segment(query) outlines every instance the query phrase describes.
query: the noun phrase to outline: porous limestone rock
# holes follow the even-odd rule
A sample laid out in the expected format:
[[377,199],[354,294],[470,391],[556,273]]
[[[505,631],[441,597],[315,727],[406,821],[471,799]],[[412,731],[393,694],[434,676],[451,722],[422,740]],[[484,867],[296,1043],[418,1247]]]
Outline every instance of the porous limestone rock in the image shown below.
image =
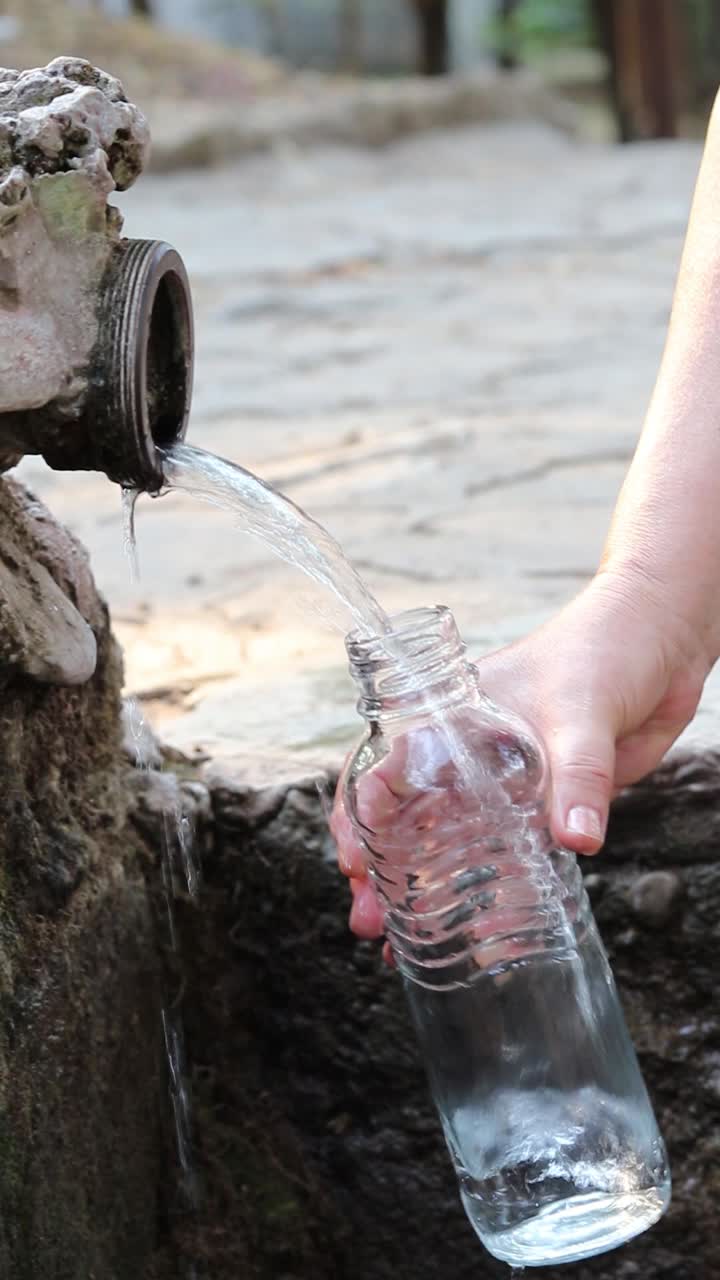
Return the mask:
[[0,1277],[29,1280],[45,1275],[77,1280],[136,1280],[155,1245],[167,1139],[164,1122],[159,950],[145,872],[153,871],[128,816],[130,798],[120,732],[121,659],[82,549],[39,503],[13,482],[2,480],[0,494]]
[[[127,100],[118,81],[79,58],[57,58],[46,67],[23,72],[0,69],[0,415],[34,410],[52,403],[55,411],[71,419],[79,412],[88,364],[98,333],[97,292],[112,250],[118,241],[122,220],[117,210],[107,205],[109,193],[129,187],[143,168],[149,145],[148,126],[141,112]],[[4,437],[0,465],[9,466],[21,455],[22,449]]]
[[2,147],[0,151],[0,170],[20,171],[27,181],[46,174],[85,171],[96,181],[103,181],[106,196],[112,189],[125,190],[140,173],[149,147],[148,124],[139,109],[128,101],[118,80],[79,58],[57,57],[44,68],[21,71],[0,69],[0,112]]
[[[0,507],[5,525],[0,543],[0,683],[11,682],[19,673],[42,683],[65,685],[83,684],[92,676],[96,666],[97,644],[92,624],[99,625],[101,616],[97,601],[91,597],[85,581],[81,607],[77,607],[72,598],[57,580],[64,563],[74,563],[74,572],[80,569],[78,585],[87,572],[78,546],[67,532],[54,525],[55,559],[52,555],[45,535],[48,527],[48,513],[20,487],[8,482],[0,488]],[[83,615],[83,605],[89,617]]]

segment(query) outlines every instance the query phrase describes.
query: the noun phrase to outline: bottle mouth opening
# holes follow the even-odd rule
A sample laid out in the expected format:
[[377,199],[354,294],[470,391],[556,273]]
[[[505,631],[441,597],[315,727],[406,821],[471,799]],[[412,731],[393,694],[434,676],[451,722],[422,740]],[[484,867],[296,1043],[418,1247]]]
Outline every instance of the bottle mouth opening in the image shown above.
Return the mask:
[[456,644],[460,643],[455,621],[449,608],[440,605],[410,609],[388,617],[389,625],[382,633],[369,634],[362,629],[355,629],[346,636],[346,648],[351,665],[382,665],[421,657],[436,651],[438,646],[452,641]]
[[361,691],[358,710],[368,720],[396,718],[419,706],[426,707],[428,698],[448,703],[457,699],[465,692],[466,678],[465,647],[460,637],[451,611],[444,605],[430,608],[418,608],[390,616],[388,628],[381,634],[370,635],[356,629],[346,639],[350,670]]

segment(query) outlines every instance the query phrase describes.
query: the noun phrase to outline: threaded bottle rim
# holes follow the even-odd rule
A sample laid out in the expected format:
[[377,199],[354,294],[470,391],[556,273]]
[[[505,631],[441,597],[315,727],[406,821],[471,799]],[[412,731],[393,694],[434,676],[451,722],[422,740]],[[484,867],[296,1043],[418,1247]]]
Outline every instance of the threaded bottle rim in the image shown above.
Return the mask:
[[360,630],[352,631],[346,640],[350,671],[362,691],[358,709],[367,719],[394,718],[418,710],[462,700],[472,686],[472,670],[465,656],[466,650],[451,612],[445,605],[405,611],[389,618],[389,626],[383,633],[370,635]]

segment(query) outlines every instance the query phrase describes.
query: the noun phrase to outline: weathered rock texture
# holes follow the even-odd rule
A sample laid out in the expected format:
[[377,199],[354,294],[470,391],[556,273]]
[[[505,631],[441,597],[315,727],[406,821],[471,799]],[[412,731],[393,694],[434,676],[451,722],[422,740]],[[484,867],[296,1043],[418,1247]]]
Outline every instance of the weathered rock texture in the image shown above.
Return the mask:
[[[440,1273],[464,1280],[508,1274],[484,1253],[465,1220],[405,1012],[399,980],[381,965],[376,948],[354,941],[345,926],[349,900],[335,867],[317,784],[324,779],[274,771],[257,782],[258,766],[245,762],[236,769],[208,768],[214,826],[199,906],[188,903],[179,915],[186,965],[185,1017],[189,1057],[193,1065],[199,1169],[205,1184],[205,1203],[198,1216],[178,1225],[173,1246],[204,1275],[223,1280],[435,1280]],[[718,760],[673,761],[645,785],[622,797],[616,807],[606,854],[588,865],[589,886],[673,1163],[676,1196],[663,1223],[624,1249],[576,1266],[536,1271],[543,1280],[693,1280],[720,1275],[720,1252],[715,1225],[720,1163],[720,1023],[712,1002],[720,915]]]
[[[482,1250],[465,1220],[395,975],[382,968],[376,948],[355,941],[346,928],[348,893],[336,869],[324,811],[333,779],[258,760],[195,769],[178,757],[174,775],[130,768],[134,750],[157,767],[162,753],[136,726],[123,745],[119,695],[121,662],[81,549],[25,491],[5,480],[0,483],[0,766],[0,1276],[20,1280],[163,1280],[193,1274],[211,1280],[435,1280],[440,1270],[462,1280],[506,1275]],[[617,801],[607,851],[587,868],[588,882],[674,1165],[675,1199],[666,1220],[626,1249],[573,1267],[571,1280],[693,1280],[720,1275],[715,1219],[720,1182],[720,1022],[713,1006],[720,919],[718,758],[707,755],[674,759],[652,779]],[[162,1001],[177,1027],[182,1012],[194,1093],[195,1171],[201,1201],[192,1212],[183,1198],[168,1106],[161,1029]],[[204,856],[204,885],[195,899],[183,888],[184,866],[173,835],[177,819],[186,819]],[[173,892],[177,949],[170,948],[164,894]],[[568,1280],[567,1268],[538,1270],[540,1280]]]
[[23,179],[50,174],[85,171],[95,179],[99,172],[105,174],[106,194],[113,189],[125,190],[141,172],[149,144],[149,132],[144,116],[126,97],[122,86],[117,79],[79,58],[59,56],[43,68],[20,71],[0,68],[0,104],[1,126],[0,173],[17,167]]
[[155,1243],[163,1147],[159,961],[142,855],[128,816],[127,768],[120,737],[121,660],[81,547],[21,488],[2,480],[0,494],[0,1276],[20,1280],[44,1276],[67,1280],[134,1280]]
[[[0,484],[0,569],[8,578],[2,593],[0,857],[0,1275],[19,1280],[165,1280],[186,1275],[224,1280],[433,1280],[440,1270],[460,1280],[506,1275],[481,1249],[464,1217],[395,974],[383,969],[376,948],[355,941],[346,928],[348,893],[337,871],[324,813],[333,779],[258,760],[205,767],[203,775],[178,757],[174,775],[129,767],[135,750],[157,768],[162,754],[138,725],[122,741],[119,656],[81,550],[37,502],[7,480]],[[720,910],[718,763],[712,755],[675,760],[616,804],[607,852],[587,867],[588,883],[670,1151],[675,1175],[674,1206],[660,1226],[623,1250],[573,1267],[572,1280],[687,1280],[720,1275],[715,1221],[720,1163],[720,1022],[712,1005]],[[169,1114],[161,1030],[162,998],[176,1023],[182,1013],[192,1080],[199,1208],[184,1200]],[[178,817],[187,819],[204,854],[202,891],[190,897],[173,835]],[[162,919],[173,871],[176,951]],[[544,1280],[568,1280],[567,1268],[539,1270]]]
[[110,257],[117,245],[122,221],[119,212],[106,203],[111,192],[128,188],[142,169],[150,140],[143,114],[126,99],[120,82],[79,58],[57,58],[46,67],[23,72],[0,68],[0,467],[12,466],[30,446],[19,415],[52,404],[54,413],[71,422],[79,415],[91,354],[98,338],[98,294]]

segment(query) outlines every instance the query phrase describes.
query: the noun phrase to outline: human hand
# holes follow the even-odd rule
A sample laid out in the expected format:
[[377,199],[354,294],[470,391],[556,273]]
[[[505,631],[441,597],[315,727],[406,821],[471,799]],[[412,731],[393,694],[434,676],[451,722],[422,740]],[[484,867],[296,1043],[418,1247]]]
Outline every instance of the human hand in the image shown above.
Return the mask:
[[[497,706],[519,714],[535,728],[547,746],[552,776],[551,831],[557,843],[582,854],[595,854],[603,844],[611,796],[653,769],[693,716],[714,657],[705,650],[702,634],[673,610],[673,603],[658,585],[639,572],[607,568],[557,616],[524,639],[480,660],[478,667],[481,686]],[[363,846],[345,812],[339,790],[331,821],[341,870],[349,877],[353,900],[349,925],[360,938],[375,938],[383,933],[383,908],[367,876]]]

